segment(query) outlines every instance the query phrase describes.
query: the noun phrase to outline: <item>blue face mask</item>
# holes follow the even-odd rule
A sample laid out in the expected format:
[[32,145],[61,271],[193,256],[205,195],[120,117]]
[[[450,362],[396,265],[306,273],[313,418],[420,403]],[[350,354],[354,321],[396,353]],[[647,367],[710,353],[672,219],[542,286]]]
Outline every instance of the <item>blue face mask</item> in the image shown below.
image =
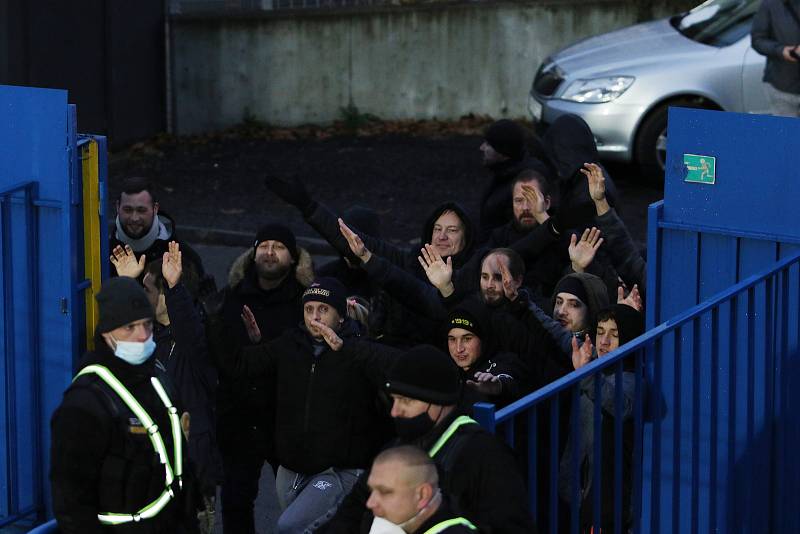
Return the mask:
[[121,359],[132,365],[139,365],[148,360],[155,350],[156,346],[152,335],[144,342],[136,342],[120,341],[114,340],[116,347],[113,353]]

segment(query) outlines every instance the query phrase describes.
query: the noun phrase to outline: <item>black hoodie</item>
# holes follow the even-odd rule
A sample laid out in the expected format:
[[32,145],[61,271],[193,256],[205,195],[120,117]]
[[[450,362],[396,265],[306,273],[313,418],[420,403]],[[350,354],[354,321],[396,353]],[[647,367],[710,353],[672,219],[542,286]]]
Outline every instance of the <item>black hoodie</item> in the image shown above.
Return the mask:
[[[600,163],[596,144],[592,131],[586,122],[576,115],[568,114],[560,117],[550,126],[543,139],[547,156],[557,173],[557,195],[555,202],[562,228],[581,230],[592,225],[596,216],[596,210],[589,193],[587,178],[579,171],[587,163]],[[606,180],[606,196],[610,205],[615,207],[618,195],[616,187],[605,169],[603,169]]]

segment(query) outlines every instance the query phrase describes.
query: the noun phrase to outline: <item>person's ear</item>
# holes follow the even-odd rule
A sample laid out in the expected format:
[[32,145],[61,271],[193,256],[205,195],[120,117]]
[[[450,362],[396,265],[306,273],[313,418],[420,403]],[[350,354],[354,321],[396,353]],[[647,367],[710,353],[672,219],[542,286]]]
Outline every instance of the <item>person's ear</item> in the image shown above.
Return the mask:
[[545,211],[548,211],[550,209],[551,205],[551,197],[548,195],[547,194],[544,198],[545,202],[544,204],[545,208]]
[[428,506],[434,494],[433,488],[430,483],[424,483],[419,486],[418,491],[417,509],[421,509]]
[[154,202],[153,207],[154,215],[157,215],[159,210],[159,204],[158,202]]

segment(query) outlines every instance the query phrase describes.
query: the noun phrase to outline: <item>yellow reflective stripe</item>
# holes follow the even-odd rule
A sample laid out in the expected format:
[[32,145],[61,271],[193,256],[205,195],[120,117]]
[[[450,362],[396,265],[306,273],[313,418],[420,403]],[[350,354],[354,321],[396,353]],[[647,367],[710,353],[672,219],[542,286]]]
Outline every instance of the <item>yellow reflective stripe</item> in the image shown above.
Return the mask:
[[[114,525],[151,518],[158,514],[175,495],[170,486],[176,477],[168,458],[165,444],[157,426],[146,411],[129,391],[106,367],[99,365],[91,365],[84,368],[76,375],[75,379],[83,375],[92,373],[97,375],[109,385],[120,397],[147,429],[148,436],[165,469],[165,484],[166,488],[156,500],[144,507],[134,514],[126,514],[110,513],[98,514],[98,519],[104,524]],[[155,377],[151,377],[151,383],[168,411],[174,444],[175,459],[176,463],[175,469],[181,486],[182,462],[182,436],[177,411],[171,402],[163,387]]]
[[174,445],[175,475],[179,480],[182,487],[182,482],[180,479],[182,475],[182,440],[183,438],[177,411],[160,382],[156,377],[151,377],[151,383],[164,404],[168,410],[171,426],[172,434]]
[[429,451],[429,455],[432,459],[435,456],[448,440],[458,429],[460,427],[467,424],[478,424],[475,420],[470,417],[461,415],[454,420]]
[[477,528],[469,521],[463,517],[459,517],[444,521],[435,525],[429,529],[422,534],[437,534],[452,526],[461,525],[466,527],[472,530],[477,530]]

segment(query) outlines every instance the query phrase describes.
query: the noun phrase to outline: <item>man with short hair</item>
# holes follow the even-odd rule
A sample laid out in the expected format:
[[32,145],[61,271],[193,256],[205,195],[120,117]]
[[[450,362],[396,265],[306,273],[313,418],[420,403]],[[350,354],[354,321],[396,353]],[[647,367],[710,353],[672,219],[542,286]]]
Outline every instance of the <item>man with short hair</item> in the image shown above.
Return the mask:
[[435,533],[462,534],[477,531],[476,527],[468,520],[451,511],[446,498],[439,487],[439,479],[436,466],[427,453],[415,446],[406,445],[386,449],[377,456],[373,462],[367,483],[370,490],[370,496],[366,504],[375,517],[370,534],[418,533],[423,534]]
[[283,511],[278,520],[278,533],[298,533],[316,529],[334,513],[340,502],[369,463],[380,445],[381,434],[373,431],[380,415],[376,403],[378,391],[394,354],[391,349],[375,352],[370,342],[362,352],[350,352],[350,343],[361,335],[361,324],[347,317],[346,289],[334,278],[319,278],[303,292],[302,323],[286,330],[272,341],[235,352],[221,363],[223,374],[233,377],[272,378],[277,386],[270,404],[274,404],[275,418],[274,443],[279,466],[276,478],[277,495]]
[[154,313],[143,288],[131,277],[117,277],[105,281],[97,297],[99,320],[94,334],[95,349],[86,354],[79,365],[79,371],[52,417],[51,465],[50,476],[54,512],[60,532],[67,534],[103,533],[115,529],[140,532],[167,533],[191,531],[197,520],[188,513],[193,503],[188,502],[190,477],[183,476],[187,469],[186,444],[179,420],[182,411],[178,395],[165,372],[158,367],[154,356],[153,325]]
[[115,256],[118,260],[125,252],[134,254],[143,267],[147,263],[160,259],[164,253],[168,251],[168,242],[173,241],[178,242],[184,258],[184,268],[193,272],[190,276],[199,282],[188,288],[195,297],[200,290],[205,291],[205,286],[213,280],[206,277],[201,258],[186,242],[179,239],[176,234],[176,226],[174,220],[162,210],[156,197],[154,185],[148,179],[141,177],[129,177],[122,182],[119,197],[116,202],[117,214],[114,225],[110,231],[110,240],[109,249],[113,266]]
[[[256,234],[252,248],[242,253],[234,262],[229,274],[229,282],[222,292],[224,298],[220,314],[224,328],[213,331],[219,339],[212,339],[218,366],[241,348],[276,339],[286,330],[296,327],[303,319],[301,296],[314,277],[311,258],[307,251],[297,246],[293,232],[281,223],[271,222],[262,226]],[[274,399],[275,384],[273,379],[221,374],[217,396],[218,441],[224,469],[224,479],[221,493],[223,522],[226,532],[254,534],[253,503],[257,497],[259,476],[266,459],[276,470],[278,464],[274,450],[273,435],[275,426]]]

